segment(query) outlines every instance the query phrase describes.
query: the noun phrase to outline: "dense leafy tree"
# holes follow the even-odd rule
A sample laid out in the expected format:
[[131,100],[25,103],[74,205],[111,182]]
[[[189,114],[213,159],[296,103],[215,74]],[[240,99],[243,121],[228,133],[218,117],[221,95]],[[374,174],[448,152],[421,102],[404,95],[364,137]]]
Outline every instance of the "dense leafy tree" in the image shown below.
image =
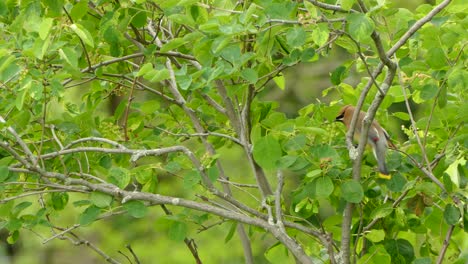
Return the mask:
[[[273,263],[436,263],[467,263],[467,213],[467,92],[466,50],[467,4],[461,0],[419,5],[413,12],[383,0],[299,1],[170,0],[162,1],[129,0],[109,1],[68,0],[20,1],[0,1],[0,225],[8,233],[7,242],[13,244],[25,236],[39,236],[44,244],[60,239],[86,245],[109,263],[150,261],[156,257],[174,261],[220,262]],[[330,73],[331,86],[292,116],[279,112],[278,102],[263,99],[270,90],[288,89],[284,72],[294,66],[319,62],[337,52],[348,59]],[[393,135],[397,148],[388,152],[387,159],[392,179],[378,178],[375,160],[363,144],[354,145],[351,132],[346,135],[344,126],[333,122],[340,108],[347,103],[368,112],[362,126],[364,139],[374,117]],[[166,230],[170,241],[184,245],[183,260],[174,256],[162,243],[150,246],[161,250],[123,250],[126,244],[149,246],[148,242],[157,240],[152,229]],[[100,243],[91,239],[90,230],[104,236],[119,237],[119,233],[133,234],[125,243]],[[211,243],[197,244],[202,235],[194,233],[197,229],[206,235],[213,231]],[[358,80],[356,84],[349,82],[348,75]],[[213,230],[221,224],[221,232]]]

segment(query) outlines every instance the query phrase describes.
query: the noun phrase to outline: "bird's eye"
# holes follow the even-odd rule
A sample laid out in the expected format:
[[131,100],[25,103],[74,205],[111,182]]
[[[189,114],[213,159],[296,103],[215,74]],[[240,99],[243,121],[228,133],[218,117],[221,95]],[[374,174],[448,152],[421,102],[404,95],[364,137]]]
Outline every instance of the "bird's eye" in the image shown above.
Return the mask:
[[344,113],[342,113],[336,117],[335,120],[336,121],[342,121],[344,117]]

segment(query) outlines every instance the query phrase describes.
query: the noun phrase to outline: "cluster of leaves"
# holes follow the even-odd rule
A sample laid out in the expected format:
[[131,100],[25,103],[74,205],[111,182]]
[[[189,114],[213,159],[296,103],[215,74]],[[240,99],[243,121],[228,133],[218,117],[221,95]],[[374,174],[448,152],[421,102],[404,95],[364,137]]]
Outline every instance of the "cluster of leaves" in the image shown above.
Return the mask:
[[[174,215],[166,208],[170,238],[188,242],[189,224],[205,227],[227,219],[263,228],[251,232],[269,232],[282,243],[270,245],[264,256],[272,263],[292,258],[282,250],[285,246],[301,262],[301,253],[309,260],[336,262],[348,245],[359,263],[428,263],[437,258],[463,263],[468,256],[464,252],[468,219],[466,204],[467,102],[466,39],[466,4],[455,0],[428,23],[423,23],[412,32],[412,26],[435,9],[426,3],[413,11],[393,7],[384,0],[342,0],[340,6],[316,1],[206,1],[184,0],[150,1],[67,1],[63,0],[21,1],[0,1],[0,177],[1,187],[0,226],[9,232],[8,243],[14,243],[22,230],[47,226],[66,236],[72,234],[56,216],[58,211],[73,212],[75,207],[82,210],[73,229],[119,214],[143,219],[153,204],[173,204]],[[382,93],[386,94],[379,109],[397,108],[397,112],[378,111],[379,122],[395,120],[403,124],[405,139],[388,156],[389,169],[393,172],[391,180],[376,179],[374,157],[365,155],[360,180],[352,177],[353,166],[344,143],[344,128],[332,122],[343,104],[356,104],[362,97],[366,108]],[[256,95],[269,89],[286,89],[283,71],[290,66],[318,61],[337,48],[354,56],[330,73],[331,87],[322,92],[329,104],[311,104],[299,110],[296,117],[290,118],[278,110],[278,103],[262,101]],[[276,170],[298,175],[300,181],[292,191],[281,193],[287,206],[280,206],[282,199],[273,198],[282,187],[275,179]],[[397,64],[397,77],[384,89],[385,79],[378,70],[386,55]],[[344,242],[343,211],[346,204],[356,204],[351,219],[352,241]],[[221,158],[233,148],[242,152],[237,163],[248,163],[246,170],[224,165]],[[363,76],[355,88],[345,81],[350,72]],[[226,236],[228,241],[236,231],[242,237],[242,227],[235,222]],[[242,188],[256,181],[256,190]],[[40,196],[40,203],[34,203],[30,196]],[[399,44],[408,32],[415,35]],[[426,177],[427,171],[436,177],[436,182]],[[223,203],[235,206],[237,210],[229,210]],[[118,263],[115,259],[103,255],[109,262]],[[410,112],[415,103],[419,112]],[[275,193],[270,186],[280,185]],[[187,212],[178,206],[196,210]]]

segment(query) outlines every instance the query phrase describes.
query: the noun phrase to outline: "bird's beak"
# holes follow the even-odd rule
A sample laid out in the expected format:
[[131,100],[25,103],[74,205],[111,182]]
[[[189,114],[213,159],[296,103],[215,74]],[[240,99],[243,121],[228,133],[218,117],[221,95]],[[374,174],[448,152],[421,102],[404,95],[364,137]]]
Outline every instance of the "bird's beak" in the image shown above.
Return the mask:
[[343,112],[342,114],[341,114],[335,118],[335,122],[343,122],[344,114]]

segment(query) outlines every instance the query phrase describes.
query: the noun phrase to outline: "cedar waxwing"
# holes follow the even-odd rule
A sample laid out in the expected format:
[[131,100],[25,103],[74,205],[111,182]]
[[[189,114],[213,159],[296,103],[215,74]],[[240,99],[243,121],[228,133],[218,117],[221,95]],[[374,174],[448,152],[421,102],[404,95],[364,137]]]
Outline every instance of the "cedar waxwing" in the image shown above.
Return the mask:
[[[385,157],[388,146],[389,145],[395,148],[392,142],[390,141],[388,133],[374,120],[372,123],[368,133],[368,144],[372,147],[373,153],[377,161],[380,174],[380,177],[390,179],[389,173],[386,166]],[[356,108],[350,105],[345,105],[340,111],[338,115],[335,120],[343,123],[346,127],[346,129],[349,129],[353,114]],[[366,113],[362,111],[360,112],[355,130],[354,138],[358,140],[361,132],[362,123]]]

